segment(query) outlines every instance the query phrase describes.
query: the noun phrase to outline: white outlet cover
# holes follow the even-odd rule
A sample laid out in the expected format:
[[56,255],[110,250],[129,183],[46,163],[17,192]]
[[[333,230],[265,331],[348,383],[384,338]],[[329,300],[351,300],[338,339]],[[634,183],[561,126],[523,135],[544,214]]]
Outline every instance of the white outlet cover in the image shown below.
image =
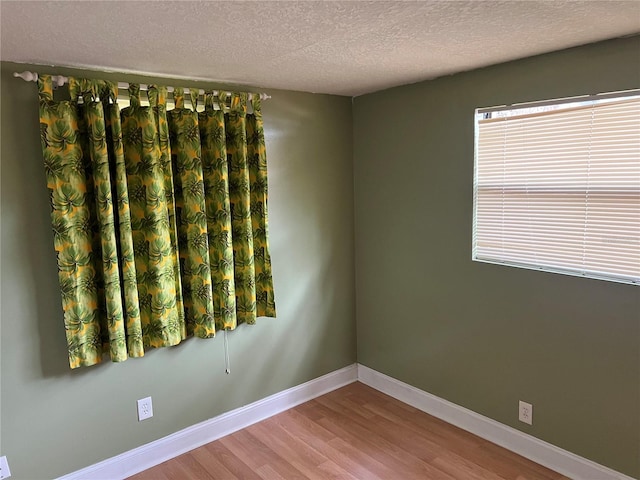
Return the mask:
[[6,456],[2,456],[1,458],[0,456],[0,480],[3,480],[10,477],[12,475],[11,474]]
[[532,425],[533,408],[532,404],[523,401],[519,401],[519,420],[529,425]]
[[147,397],[142,399],[137,400],[138,416],[138,421],[140,421],[153,417],[152,397]]

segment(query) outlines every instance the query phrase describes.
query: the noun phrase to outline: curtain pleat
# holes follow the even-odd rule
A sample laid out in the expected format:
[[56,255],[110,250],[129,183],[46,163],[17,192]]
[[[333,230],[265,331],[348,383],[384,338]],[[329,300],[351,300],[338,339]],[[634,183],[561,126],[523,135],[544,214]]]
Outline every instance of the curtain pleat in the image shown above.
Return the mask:
[[234,273],[234,260],[232,242],[231,210],[229,194],[229,178],[226,145],[225,118],[223,109],[215,110],[214,101],[219,101],[212,92],[205,92],[205,111],[198,113],[198,120],[202,151],[203,180],[204,182],[210,265],[213,284],[214,314],[216,321],[216,329],[232,329],[236,327],[236,299]]
[[105,104],[108,111],[106,134],[108,145],[110,171],[112,172],[112,191],[115,191],[115,202],[113,209],[119,234],[117,238],[118,264],[121,271],[121,294],[125,310],[126,352],[133,357],[139,357],[144,355],[143,337],[135,260],[127,175],[124,157],[124,149],[120,111],[117,101],[118,90],[116,85],[109,83],[105,92]]
[[208,236],[199,126],[197,112],[183,108],[183,90],[177,87],[174,93],[175,109],[168,113],[169,136],[171,144],[171,164],[174,171],[174,192],[176,208],[176,219],[178,226],[178,243],[180,254],[180,267],[185,307],[187,334],[205,338],[213,336],[215,332],[215,327],[209,253]]
[[240,323],[254,324],[257,316],[276,316],[267,237],[267,192],[266,157],[259,99],[252,100],[254,113],[247,115],[247,93],[205,93],[204,111],[196,112],[197,94],[191,93],[191,109],[185,108],[182,88],[174,91],[175,110],[166,111],[167,87],[150,86],[148,91],[149,107],[141,106],[139,85],[129,86],[130,106],[119,112],[116,85],[108,81],[69,78],[71,101],[54,102],[50,76],[42,75],[39,80],[41,136],[47,184],[51,193],[52,221],[70,363],[72,368],[100,363],[104,352],[117,362],[144,355],[144,349],[176,345],[190,335],[205,338],[214,337],[216,329],[233,329]]
[[268,245],[268,226],[267,203],[268,192],[267,177],[267,165],[266,150],[260,101],[259,97],[253,100],[253,114],[247,115],[247,148],[250,188],[251,216],[253,239],[256,297],[256,316],[275,317],[275,303],[272,280],[271,261]]
[[256,301],[253,238],[251,219],[250,180],[247,159],[246,126],[246,94],[236,94],[231,96],[231,106],[225,115],[227,155],[229,166],[229,191],[232,229],[232,243],[234,259],[234,276],[237,302],[236,307],[238,325],[243,323],[254,324],[256,317]]

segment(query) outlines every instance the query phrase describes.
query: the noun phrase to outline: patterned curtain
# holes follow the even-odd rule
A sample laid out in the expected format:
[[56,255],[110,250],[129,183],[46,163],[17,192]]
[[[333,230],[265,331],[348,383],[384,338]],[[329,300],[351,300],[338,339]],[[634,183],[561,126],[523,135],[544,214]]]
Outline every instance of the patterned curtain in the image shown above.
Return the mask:
[[191,93],[191,109],[184,107],[184,89],[176,88],[173,94],[175,109],[166,111],[167,87],[148,86],[149,106],[141,106],[139,84],[129,86],[130,106],[120,111],[117,103],[118,85],[106,81],[69,78],[70,101],[54,101],[51,76],[39,77],[40,122],[45,171],[51,196],[52,218],[70,366],[74,368],[100,363],[107,352],[113,362],[143,356],[146,349],[175,345],[191,335],[202,338],[214,337],[216,330],[231,330],[241,323],[253,324],[258,316],[276,317],[267,234],[267,167],[260,98],[252,98],[253,114],[247,114],[248,93],[205,92],[203,111],[197,112],[198,92]]

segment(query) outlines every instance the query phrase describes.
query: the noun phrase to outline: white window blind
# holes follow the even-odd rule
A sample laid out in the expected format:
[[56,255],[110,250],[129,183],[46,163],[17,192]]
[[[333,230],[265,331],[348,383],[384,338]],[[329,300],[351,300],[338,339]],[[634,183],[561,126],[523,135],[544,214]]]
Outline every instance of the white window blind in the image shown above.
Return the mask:
[[626,97],[569,106],[546,106],[533,113],[534,109],[506,112],[496,118],[483,118],[484,114],[477,114],[476,161],[474,192],[474,224],[473,259],[636,284],[640,284],[640,97]]

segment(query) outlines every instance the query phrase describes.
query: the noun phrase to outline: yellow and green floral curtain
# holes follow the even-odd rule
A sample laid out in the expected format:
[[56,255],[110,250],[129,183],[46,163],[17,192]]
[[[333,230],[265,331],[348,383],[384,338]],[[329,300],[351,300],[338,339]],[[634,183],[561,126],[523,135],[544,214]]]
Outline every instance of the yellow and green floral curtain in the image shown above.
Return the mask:
[[216,330],[230,330],[243,323],[253,324],[258,316],[276,317],[267,233],[267,163],[259,96],[252,98],[253,113],[247,114],[248,93],[206,92],[203,97],[190,93],[191,108],[185,108],[183,89],[176,88],[173,93],[175,108],[167,112],[167,87],[151,85],[147,90],[149,106],[141,106],[139,85],[129,85],[130,106],[120,111],[117,101],[118,89],[115,83],[69,77],[70,101],[54,101],[51,77],[43,75],[38,79],[41,136],[47,184],[51,194],[52,220],[70,365],[74,368],[99,363],[107,352],[113,362],[143,356],[146,349],[175,345],[191,335],[202,338],[214,337]]

